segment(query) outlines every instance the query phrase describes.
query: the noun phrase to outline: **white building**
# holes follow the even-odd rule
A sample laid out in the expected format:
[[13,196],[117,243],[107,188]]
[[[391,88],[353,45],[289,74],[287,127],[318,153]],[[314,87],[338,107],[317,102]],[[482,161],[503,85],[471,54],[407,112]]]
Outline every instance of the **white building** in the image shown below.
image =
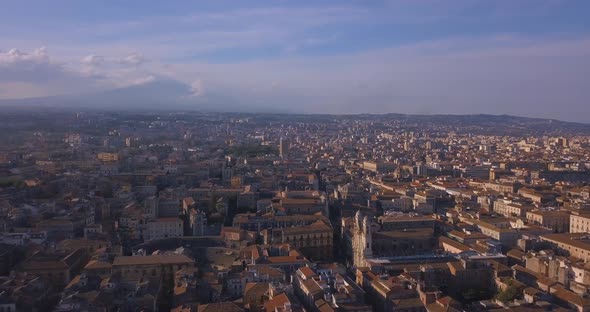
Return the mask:
[[353,264],[357,267],[361,267],[366,266],[366,261],[372,257],[372,235],[371,222],[368,216],[364,216],[360,211],[357,211],[354,218],[354,224],[352,241],[353,257]]
[[102,225],[100,224],[88,224],[84,229],[84,236],[85,238],[89,238],[89,236],[92,236],[98,234],[102,234]]

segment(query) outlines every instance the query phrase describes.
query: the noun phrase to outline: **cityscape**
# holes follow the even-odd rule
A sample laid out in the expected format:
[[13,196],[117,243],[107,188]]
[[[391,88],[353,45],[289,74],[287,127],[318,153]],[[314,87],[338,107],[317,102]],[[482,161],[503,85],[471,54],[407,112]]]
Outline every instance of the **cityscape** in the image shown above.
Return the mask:
[[167,0],[0,0],[0,312],[590,312],[590,0]]
[[586,311],[590,306],[587,294],[590,283],[590,125],[509,116],[313,115],[173,112],[139,113],[85,111],[67,112],[8,110],[2,113],[0,214],[2,274],[0,286],[3,311],[545,311]]

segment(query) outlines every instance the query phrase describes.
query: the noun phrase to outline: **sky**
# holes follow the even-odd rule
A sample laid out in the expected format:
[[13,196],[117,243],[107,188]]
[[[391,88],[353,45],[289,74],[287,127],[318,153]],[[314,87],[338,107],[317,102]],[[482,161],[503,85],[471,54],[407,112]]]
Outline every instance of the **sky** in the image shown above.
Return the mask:
[[[100,106],[101,93],[130,87],[137,92],[159,93],[192,109],[211,108],[251,111],[279,111],[295,113],[312,113],[505,114],[590,122],[590,1],[584,0],[349,0],[206,1],[26,0],[13,1],[0,0],[0,100],[53,96],[90,95],[99,100],[92,105]],[[186,87],[187,92],[179,94],[171,85]],[[121,106],[131,104],[118,97]]]

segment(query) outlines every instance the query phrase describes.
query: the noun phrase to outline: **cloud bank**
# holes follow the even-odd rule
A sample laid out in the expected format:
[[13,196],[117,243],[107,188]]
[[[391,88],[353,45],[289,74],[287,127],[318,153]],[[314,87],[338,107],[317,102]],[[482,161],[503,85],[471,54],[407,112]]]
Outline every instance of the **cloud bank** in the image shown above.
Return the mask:
[[586,86],[590,73],[590,30],[580,29],[560,33],[546,30],[528,33],[516,27],[498,27],[518,22],[533,27],[564,10],[562,3],[554,1],[483,2],[475,1],[438,2],[390,1],[378,6],[358,5],[353,2],[336,5],[238,7],[146,17],[140,14],[124,20],[84,24],[67,32],[73,39],[66,41],[56,32],[43,34],[45,47],[23,27],[20,39],[1,36],[0,49],[0,99],[35,97],[50,95],[88,94],[131,87],[170,88],[171,84],[154,82],[172,81],[185,86],[188,93],[161,92],[170,97],[171,108],[177,101],[198,109],[205,102],[222,110],[253,110],[275,109],[303,113],[478,113],[511,114],[590,122],[590,89]]

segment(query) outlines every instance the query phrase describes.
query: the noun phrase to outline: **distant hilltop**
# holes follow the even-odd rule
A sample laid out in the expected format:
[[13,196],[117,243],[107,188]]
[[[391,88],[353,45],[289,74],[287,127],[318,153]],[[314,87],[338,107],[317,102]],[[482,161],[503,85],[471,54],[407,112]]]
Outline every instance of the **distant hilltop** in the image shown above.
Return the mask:
[[[286,122],[296,122],[317,123],[319,127],[329,127],[336,124],[349,123],[354,126],[354,121],[365,120],[374,121],[379,132],[379,124],[383,125],[383,129],[394,127],[402,128],[407,131],[413,131],[420,132],[426,128],[437,131],[442,134],[452,132],[477,135],[492,135],[529,136],[548,135],[553,136],[590,135],[590,124],[563,121],[552,119],[533,118],[507,115],[476,114],[466,115],[410,115],[389,113],[385,114],[361,114],[357,115],[347,114],[340,115],[334,114],[298,114],[263,112],[217,112],[210,110],[185,109],[167,106],[160,106],[156,108],[141,108],[136,106],[110,107],[89,107],[36,105],[31,101],[29,105],[8,105],[0,106],[0,120],[15,122],[19,120],[23,122],[30,122],[30,117],[34,115],[38,125],[45,124],[59,128],[64,125],[59,124],[60,115],[76,112],[84,112],[124,116],[128,114],[137,117],[149,117],[165,116],[169,119],[188,120],[214,116],[222,118],[228,117],[242,119],[252,123],[267,124]],[[0,123],[0,130],[4,126],[8,126],[8,122]]]

